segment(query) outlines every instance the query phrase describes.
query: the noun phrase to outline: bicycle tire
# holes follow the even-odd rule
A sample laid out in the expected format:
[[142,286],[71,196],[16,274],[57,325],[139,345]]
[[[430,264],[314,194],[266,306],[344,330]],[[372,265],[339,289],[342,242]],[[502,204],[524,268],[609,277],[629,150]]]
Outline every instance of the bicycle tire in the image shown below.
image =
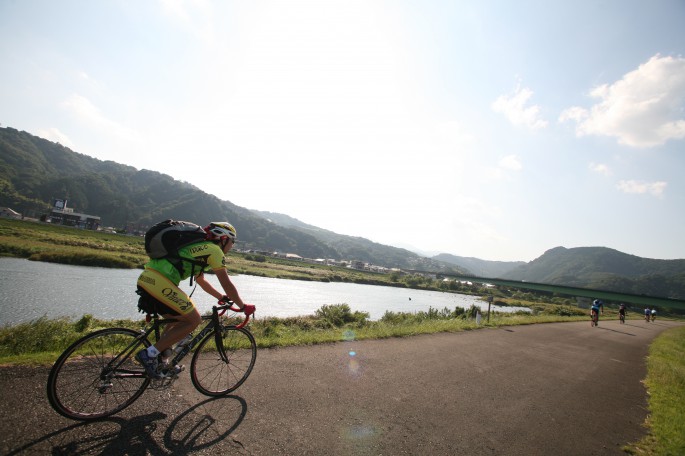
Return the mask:
[[[144,368],[134,361],[133,357],[126,358],[118,370],[107,370],[107,364],[140,336],[139,332],[125,328],[106,328],[86,335],[69,346],[56,361],[49,374],[47,386],[47,394],[50,405],[60,414],[73,420],[89,421],[111,416],[127,407],[140,397],[150,383],[150,379],[144,375]],[[146,338],[141,341],[146,347],[151,344]]]
[[211,332],[201,341],[192,358],[190,372],[191,380],[195,388],[200,392],[208,396],[223,396],[233,391],[242,385],[250,374],[256,361],[257,349],[254,337],[246,328],[237,328],[233,326],[223,326],[221,330],[221,337],[225,358],[218,353],[215,342],[215,331]]

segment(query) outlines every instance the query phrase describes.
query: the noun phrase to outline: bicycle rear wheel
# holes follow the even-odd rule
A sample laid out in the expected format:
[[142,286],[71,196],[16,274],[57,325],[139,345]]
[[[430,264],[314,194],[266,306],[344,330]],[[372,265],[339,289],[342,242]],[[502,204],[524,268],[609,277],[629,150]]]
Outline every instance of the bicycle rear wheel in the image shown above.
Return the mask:
[[207,396],[221,396],[229,393],[241,386],[251,373],[256,360],[257,348],[253,335],[245,328],[238,328],[230,326],[220,328],[220,343],[221,347],[217,347],[215,335],[216,331],[213,331],[201,341],[192,358],[190,372],[192,382],[196,389]]
[[[59,413],[68,418],[85,421],[99,419],[115,414],[130,405],[144,392],[150,381],[145,375],[144,369],[130,356],[119,359],[127,348],[132,348],[140,334],[133,330],[125,328],[107,328],[89,334],[75,342],[65,350],[53,366],[48,378],[47,393],[50,404]],[[140,342],[147,347],[151,344],[146,338]]]

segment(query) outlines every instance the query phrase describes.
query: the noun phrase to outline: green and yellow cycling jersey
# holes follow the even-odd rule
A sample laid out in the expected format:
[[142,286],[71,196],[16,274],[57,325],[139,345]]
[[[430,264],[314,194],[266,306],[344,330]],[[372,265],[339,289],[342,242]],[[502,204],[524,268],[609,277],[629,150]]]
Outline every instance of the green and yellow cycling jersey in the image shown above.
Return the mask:
[[182,262],[182,275],[175,265],[173,259],[151,259],[145,266],[145,268],[153,269],[164,276],[176,285],[182,281],[192,276],[196,276],[205,271],[222,269],[226,268],[224,252],[216,243],[208,241],[204,241],[180,248],[178,252]]

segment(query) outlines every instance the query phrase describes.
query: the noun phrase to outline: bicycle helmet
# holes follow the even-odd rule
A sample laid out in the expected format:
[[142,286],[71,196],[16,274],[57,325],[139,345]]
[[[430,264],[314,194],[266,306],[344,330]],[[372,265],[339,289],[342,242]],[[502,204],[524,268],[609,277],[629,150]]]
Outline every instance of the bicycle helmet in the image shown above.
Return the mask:
[[230,223],[226,222],[212,222],[206,227],[204,229],[207,234],[207,240],[216,241],[220,241],[224,240],[229,239],[233,242],[235,242],[237,235],[237,231]]

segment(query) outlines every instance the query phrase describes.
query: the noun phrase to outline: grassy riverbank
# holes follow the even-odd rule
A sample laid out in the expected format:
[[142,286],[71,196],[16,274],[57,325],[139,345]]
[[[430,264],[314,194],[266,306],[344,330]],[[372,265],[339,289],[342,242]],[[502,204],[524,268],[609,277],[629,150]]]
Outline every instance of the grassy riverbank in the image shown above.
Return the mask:
[[[149,260],[144,249],[144,241],[142,237],[112,234],[38,222],[32,222],[0,218],[0,255],[54,263],[115,268],[141,268]],[[451,284],[451,288],[447,285],[435,280],[419,276],[404,276],[389,274],[381,274],[347,268],[313,264],[276,258],[268,256],[236,252],[229,252],[228,273],[297,280],[329,282],[343,282],[452,291],[467,293],[480,292],[480,286]]]
[[[43,223],[0,218],[0,256],[25,258],[30,260],[64,264],[116,268],[141,268],[149,260],[144,250],[144,239],[140,237],[112,234]],[[483,284],[448,281],[418,274],[404,275],[398,273],[383,274],[340,267],[313,264],[246,253],[230,252],[228,256],[228,270],[230,274],[240,274],[283,279],[328,282],[342,282],[450,292],[481,296],[491,295],[497,300],[503,300],[552,302],[556,304],[574,306],[576,301],[568,297],[542,295],[524,290],[484,288]]]

